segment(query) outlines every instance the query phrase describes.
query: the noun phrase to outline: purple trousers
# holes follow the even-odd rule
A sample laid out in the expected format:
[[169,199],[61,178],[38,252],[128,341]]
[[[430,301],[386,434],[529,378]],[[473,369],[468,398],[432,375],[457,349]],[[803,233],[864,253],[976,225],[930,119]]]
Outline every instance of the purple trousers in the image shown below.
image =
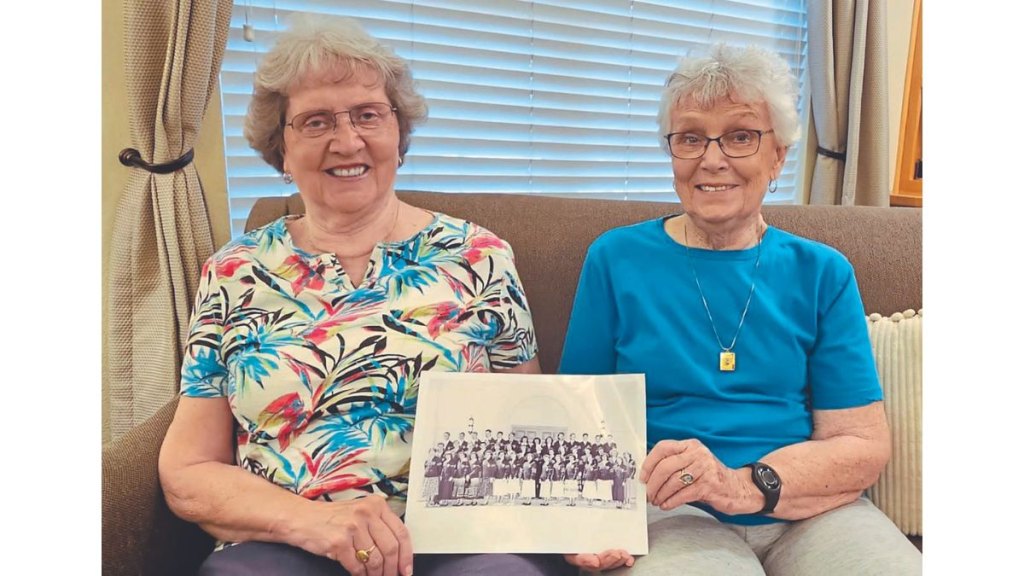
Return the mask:
[[[213,553],[200,565],[199,576],[252,576],[256,575],[349,576],[348,572],[336,562],[284,544],[253,541],[241,543]],[[567,576],[579,574],[577,570],[565,562],[560,555],[530,554],[472,554],[462,555],[440,554],[423,554],[414,557],[414,571],[416,576]]]

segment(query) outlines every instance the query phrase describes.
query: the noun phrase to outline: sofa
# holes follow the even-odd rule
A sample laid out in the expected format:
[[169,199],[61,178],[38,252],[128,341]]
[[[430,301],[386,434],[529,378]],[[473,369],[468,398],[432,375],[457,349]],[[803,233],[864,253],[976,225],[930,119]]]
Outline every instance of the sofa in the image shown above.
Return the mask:
[[[772,225],[830,245],[842,251],[854,265],[886,394],[886,408],[893,431],[893,458],[879,483],[868,494],[920,548],[923,544],[920,523],[920,325],[922,302],[921,209],[912,208],[809,206],[764,206],[764,218]],[[431,210],[440,211],[481,224],[509,242],[534,316],[542,368],[546,373],[556,371],[580,269],[588,244],[606,229],[681,211],[678,204],[499,194],[455,194],[407,191],[399,194],[407,202]],[[197,527],[179,520],[168,510],[158,483],[157,460],[160,444],[173,415],[176,399],[131,432],[107,444],[103,449],[102,548],[104,575],[191,574],[212,548],[213,541]],[[259,198],[252,207],[245,229],[251,230],[283,215],[304,212],[300,197]]]

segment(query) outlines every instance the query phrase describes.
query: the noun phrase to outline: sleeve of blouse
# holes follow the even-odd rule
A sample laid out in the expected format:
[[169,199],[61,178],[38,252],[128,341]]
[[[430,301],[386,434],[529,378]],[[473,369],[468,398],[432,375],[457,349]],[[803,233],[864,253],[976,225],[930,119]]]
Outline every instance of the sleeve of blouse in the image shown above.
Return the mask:
[[616,364],[614,330],[616,314],[608,266],[597,244],[589,249],[584,261],[567,330],[558,373],[567,374],[615,374]]
[[185,347],[181,372],[181,395],[191,397],[224,397],[228,395],[225,383],[228,373],[222,358],[221,349],[224,313],[224,297],[216,277],[216,267],[212,257],[203,266],[191,317],[190,330]]
[[822,285],[822,300],[819,304],[817,339],[808,361],[808,379],[811,389],[812,409],[843,409],[863,406],[882,399],[882,392],[870,343],[863,305],[852,267],[845,258],[838,258],[837,265],[825,270]]
[[514,263],[514,256],[511,247],[504,243],[505,249],[493,255],[493,273],[499,284],[500,297],[494,300],[498,317],[496,323],[497,332],[487,348],[492,367],[505,369],[512,368],[530,360],[536,356],[538,351],[532,316],[523,287]]

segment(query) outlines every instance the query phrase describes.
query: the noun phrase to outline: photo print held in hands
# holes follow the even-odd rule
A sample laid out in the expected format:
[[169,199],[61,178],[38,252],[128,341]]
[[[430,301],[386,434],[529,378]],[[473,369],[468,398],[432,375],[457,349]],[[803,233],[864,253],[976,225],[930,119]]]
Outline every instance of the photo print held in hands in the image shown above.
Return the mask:
[[606,548],[623,548],[623,533],[631,533],[629,551],[646,554],[646,496],[638,479],[639,464],[646,452],[643,375],[581,376],[425,373],[420,383],[406,519],[420,552],[468,553],[473,552],[574,552],[605,549],[594,546],[615,534]]

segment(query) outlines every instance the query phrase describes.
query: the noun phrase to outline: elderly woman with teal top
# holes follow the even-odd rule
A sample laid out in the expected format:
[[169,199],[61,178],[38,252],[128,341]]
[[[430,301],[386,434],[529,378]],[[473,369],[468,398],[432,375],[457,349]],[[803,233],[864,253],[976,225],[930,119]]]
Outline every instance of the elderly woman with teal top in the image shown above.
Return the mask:
[[893,523],[861,494],[877,480],[890,456],[890,436],[853,266],[835,249],[767,225],[760,212],[765,194],[774,191],[789,148],[799,136],[796,82],[784,60],[759,48],[720,46],[705,56],[685,57],[667,80],[658,117],[664,150],[669,154],[682,213],[611,230],[596,239],[586,254],[559,370],[570,374],[645,373],[649,451],[639,471],[650,505],[650,554],[636,561],[629,574],[918,574],[922,556]]
[[[181,398],[160,454],[159,473],[169,507],[180,517],[196,523],[220,542],[202,566],[200,574],[412,575],[441,574],[557,574],[569,567],[559,555],[416,555],[403,522],[419,379],[424,370],[539,372],[532,319],[508,244],[484,228],[448,215],[430,212],[402,202],[393,191],[396,174],[410,145],[410,134],[428,112],[405,62],[350,21],[319,16],[282,33],[259,67],[244,130],[248,142],[302,194],[307,214],[285,217],[232,241],[204,264],[182,368]],[[450,462],[440,467],[439,498],[451,498]]]

